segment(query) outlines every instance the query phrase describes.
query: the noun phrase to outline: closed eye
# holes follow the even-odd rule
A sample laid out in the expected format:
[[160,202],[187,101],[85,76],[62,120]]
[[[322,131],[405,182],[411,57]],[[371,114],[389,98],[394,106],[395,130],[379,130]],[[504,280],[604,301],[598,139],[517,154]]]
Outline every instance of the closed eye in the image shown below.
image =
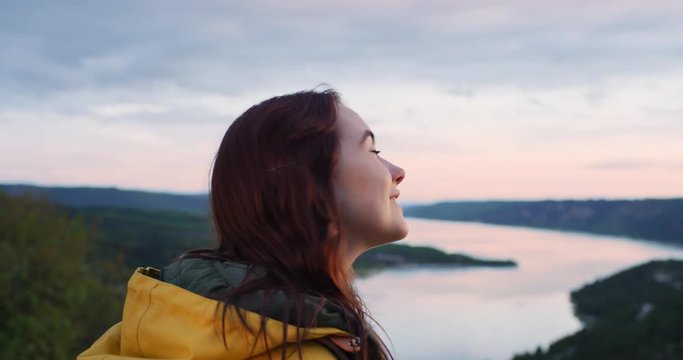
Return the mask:
[[376,154],[379,155],[381,151],[379,150],[372,150],[370,151]]

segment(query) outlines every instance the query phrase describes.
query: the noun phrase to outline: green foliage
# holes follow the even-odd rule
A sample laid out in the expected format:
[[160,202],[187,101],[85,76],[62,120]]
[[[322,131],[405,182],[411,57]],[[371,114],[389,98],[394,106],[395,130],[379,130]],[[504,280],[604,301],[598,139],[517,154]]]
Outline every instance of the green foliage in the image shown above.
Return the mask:
[[544,201],[451,202],[422,206],[412,206],[405,209],[406,216],[446,220],[471,221],[496,224],[534,227],[585,232],[683,244],[683,199],[645,199],[643,200],[578,200]]
[[15,184],[0,184],[0,191],[16,196],[25,193],[30,193],[48,198],[51,202],[73,208],[96,207],[104,207],[128,209],[168,210],[208,215],[209,207],[209,200],[207,194],[186,195],[130,190],[122,190],[114,188],[80,187],[49,187]]
[[[103,252],[102,256],[113,250],[117,250],[125,254],[126,264],[131,269],[142,266],[162,267],[187,250],[202,247],[212,247],[215,241],[209,217],[205,215],[172,211],[145,210],[139,209],[87,208],[85,209],[71,209],[72,213],[81,216],[89,223],[95,224],[101,233],[102,243],[100,247]],[[388,244],[368,251],[357,259],[353,266],[360,272],[404,265],[437,264],[467,266],[515,266],[515,262],[508,260],[483,260],[459,254],[449,254],[430,247],[419,247],[395,244]]]
[[354,263],[355,270],[362,274],[371,270],[375,270],[392,267],[411,265],[438,265],[461,266],[513,267],[517,264],[511,260],[488,260],[475,258],[461,254],[451,254],[431,247],[419,246],[412,246],[401,244],[387,244],[370,250],[361,255]]
[[514,360],[545,359],[589,360],[594,359],[643,359],[683,359],[683,261],[669,260],[667,261],[655,261],[640,265],[583,287],[579,290],[572,292],[571,297],[578,317],[583,319],[590,318],[583,330],[555,342],[544,352],[529,353],[516,356]]
[[[404,212],[407,216],[447,220],[472,221],[496,224],[534,227],[585,232],[678,243],[683,244],[683,199],[643,199],[641,200],[598,200],[490,201],[446,202],[431,205],[407,206]],[[0,184],[0,190],[15,195],[27,192],[45,195],[53,202],[77,209],[98,207],[105,208],[173,211],[208,216],[209,203],[207,194],[186,195],[89,187],[75,188],[49,187],[9,184]]]
[[214,246],[215,242],[212,228],[208,215],[171,211],[135,209],[100,208],[86,208],[84,209],[71,209],[72,213],[81,216],[87,222],[92,224],[98,228],[101,234],[101,243],[100,248],[103,256],[112,251],[118,251],[125,254],[126,263],[131,270],[143,266],[151,266],[159,268],[166,265],[179,255],[189,249]]
[[66,212],[43,200],[25,196],[14,198],[0,192],[0,320],[0,359],[71,359],[109,325],[115,322],[120,316],[122,297],[122,291],[110,285],[121,280],[109,274],[123,271],[121,264],[114,260],[99,261],[89,264],[87,260],[92,249],[90,244],[94,236],[92,229],[88,229],[82,219],[69,217]]
[[[188,249],[212,246],[214,237],[208,216],[197,199],[105,189],[81,189],[80,200],[73,193],[57,191],[47,194],[56,201],[69,203],[76,208],[64,209],[30,196],[8,197],[0,192],[0,358],[25,359],[31,358],[71,359],[120,318],[126,279],[133,268],[140,266],[161,267]],[[584,319],[594,319],[585,329],[554,343],[547,349],[519,355],[514,359],[683,359],[683,265],[673,261],[646,264],[597,282],[572,293],[577,315]],[[411,216],[573,230],[683,243],[683,199],[666,200],[495,202],[446,203],[429,206],[406,208],[406,214]],[[515,266],[514,261],[482,260],[459,254],[449,254],[433,248],[391,244],[367,251],[353,265],[361,273],[394,266],[436,264],[455,266]],[[652,311],[638,320],[645,304],[652,304]],[[169,200],[172,206],[162,205]]]

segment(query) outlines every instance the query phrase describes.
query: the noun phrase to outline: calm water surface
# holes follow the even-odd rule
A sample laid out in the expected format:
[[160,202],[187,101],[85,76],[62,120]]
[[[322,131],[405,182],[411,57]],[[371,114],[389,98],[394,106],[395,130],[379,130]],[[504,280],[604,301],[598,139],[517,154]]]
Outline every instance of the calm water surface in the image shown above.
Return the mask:
[[674,258],[683,259],[683,248],[614,237],[469,223],[428,220],[409,219],[410,235],[400,243],[432,246],[451,252],[458,252],[484,258],[513,259],[520,265],[515,269],[499,269],[477,268],[465,269],[423,268],[388,270],[357,282],[359,290],[375,318],[389,334],[397,359],[510,359],[513,354],[549,345],[551,341],[580,329],[580,324],[572,314],[569,292],[597,279],[634,265],[653,259]]

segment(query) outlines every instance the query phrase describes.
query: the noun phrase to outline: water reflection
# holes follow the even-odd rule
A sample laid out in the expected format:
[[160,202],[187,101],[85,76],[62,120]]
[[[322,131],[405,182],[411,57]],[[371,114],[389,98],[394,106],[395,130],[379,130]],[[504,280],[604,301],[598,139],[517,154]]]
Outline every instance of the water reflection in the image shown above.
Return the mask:
[[538,345],[545,346],[554,339],[580,329],[580,323],[572,314],[568,292],[587,283],[633,265],[657,258],[683,258],[683,249],[622,238],[479,224],[409,219],[411,233],[403,243],[434,246],[452,252],[459,252],[485,258],[514,259],[520,266],[516,269],[496,269],[484,268],[462,269],[428,268],[389,270],[358,281],[358,287],[373,315],[382,325],[390,336],[398,359],[510,359],[513,353],[534,349]]

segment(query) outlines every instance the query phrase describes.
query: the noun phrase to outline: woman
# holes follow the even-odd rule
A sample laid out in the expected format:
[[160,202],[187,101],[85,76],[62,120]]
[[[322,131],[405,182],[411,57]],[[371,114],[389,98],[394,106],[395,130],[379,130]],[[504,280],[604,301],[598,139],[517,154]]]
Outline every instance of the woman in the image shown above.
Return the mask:
[[355,358],[359,359],[390,358],[390,353],[369,326],[366,311],[353,286],[352,264],[359,255],[373,247],[404,238],[409,230],[396,200],[399,195],[397,186],[406,175],[403,170],[379,156],[373,134],[361,117],[342,103],[335,91],[303,91],[272,98],[248,109],[227,130],[214,161],[210,194],[212,214],[218,241],[218,248],[191,251],[160,271],[150,268],[138,269],[130,280],[122,322],[114,326],[78,359],[212,359],[273,358],[314,359]]

